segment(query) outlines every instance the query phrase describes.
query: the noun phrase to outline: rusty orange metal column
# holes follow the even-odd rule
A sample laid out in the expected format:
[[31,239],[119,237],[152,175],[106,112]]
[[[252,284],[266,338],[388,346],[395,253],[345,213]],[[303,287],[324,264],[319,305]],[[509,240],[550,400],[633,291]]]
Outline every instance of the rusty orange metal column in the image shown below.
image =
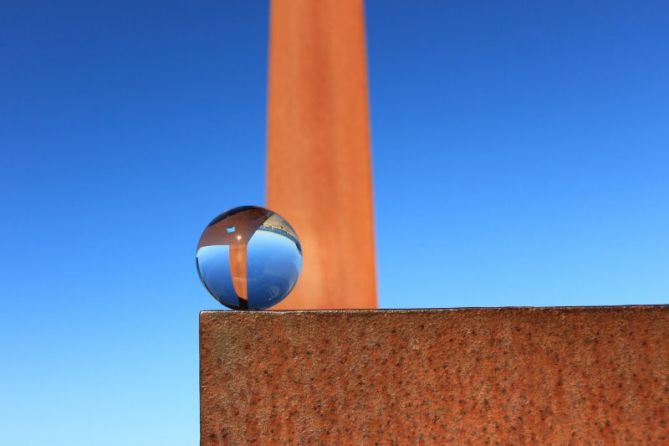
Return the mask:
[[363,0],[273,0],[271,4],[269,72],[267,201],[269,208],[281,214],[293,225],[301,239],[303,248],[303,269],[301,278],[290,296],[277,307],[281,309],[338,308],[373,308],[377,305],[376,290],[369,120]]

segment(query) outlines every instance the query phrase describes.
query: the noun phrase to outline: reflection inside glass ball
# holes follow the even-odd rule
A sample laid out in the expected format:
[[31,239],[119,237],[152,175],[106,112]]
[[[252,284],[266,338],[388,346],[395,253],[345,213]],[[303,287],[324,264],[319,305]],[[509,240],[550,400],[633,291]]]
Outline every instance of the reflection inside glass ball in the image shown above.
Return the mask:
[[218,216],[205,228],[198,243],[196,255],[196,265],[201,281],[213,297],[226,306],[235,309],[265,309],[283,300],[290,292],[296,283],[300,274],[302,262],[301,245],[296,233],[287,221],[272,211],[261,207],[245,206],[232,209]]

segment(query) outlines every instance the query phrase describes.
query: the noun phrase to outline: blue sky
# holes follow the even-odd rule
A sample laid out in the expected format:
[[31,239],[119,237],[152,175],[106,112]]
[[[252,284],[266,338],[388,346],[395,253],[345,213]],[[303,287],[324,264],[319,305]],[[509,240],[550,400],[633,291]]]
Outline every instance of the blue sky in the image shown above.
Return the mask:
[[[258,0],[171,2],[146,1],[50,2],[2,2],[0,17],[0,265],[3,308],[0,314],[0,443],[16,445],[196,445],[198,438],[197,313],[219,307],[200,285],[194,266],[194,248],[201,230],[218,212],[240,204],[263,204],[268,4]],[[669,302],[669,34],[667,2],[569,1],[508,2],[368,0],[367,7],[379,293],[382,307],[641,304]]]

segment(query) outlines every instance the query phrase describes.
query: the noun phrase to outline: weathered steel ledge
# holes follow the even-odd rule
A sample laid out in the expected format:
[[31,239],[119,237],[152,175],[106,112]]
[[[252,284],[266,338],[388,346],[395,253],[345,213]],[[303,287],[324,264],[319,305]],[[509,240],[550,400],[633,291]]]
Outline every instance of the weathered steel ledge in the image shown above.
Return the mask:
[[490,308],[414,310],[286,311],[241,312],[205,311],[200,314],[201,445],[286,444],[381,444],[385,445],[502,444],[560,445],[605,444],[654,445],[669,444],[669,306],[650,306],[546,308]]

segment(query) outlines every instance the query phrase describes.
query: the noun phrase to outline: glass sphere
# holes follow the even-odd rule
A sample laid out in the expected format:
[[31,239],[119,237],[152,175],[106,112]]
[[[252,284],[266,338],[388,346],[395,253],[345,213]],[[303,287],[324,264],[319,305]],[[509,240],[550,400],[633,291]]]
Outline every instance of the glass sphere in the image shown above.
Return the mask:
[[203,284],[212,296],[224,305],[233,309],[261,310],[271,307],[285,298],[295,286],[301,272],[302,260],[301,244],[295,231],[284,218],[270,210],[254,206],[244,206],[231,209],[217,216],[204,230],[197,245],[196,264],[199,276]]

